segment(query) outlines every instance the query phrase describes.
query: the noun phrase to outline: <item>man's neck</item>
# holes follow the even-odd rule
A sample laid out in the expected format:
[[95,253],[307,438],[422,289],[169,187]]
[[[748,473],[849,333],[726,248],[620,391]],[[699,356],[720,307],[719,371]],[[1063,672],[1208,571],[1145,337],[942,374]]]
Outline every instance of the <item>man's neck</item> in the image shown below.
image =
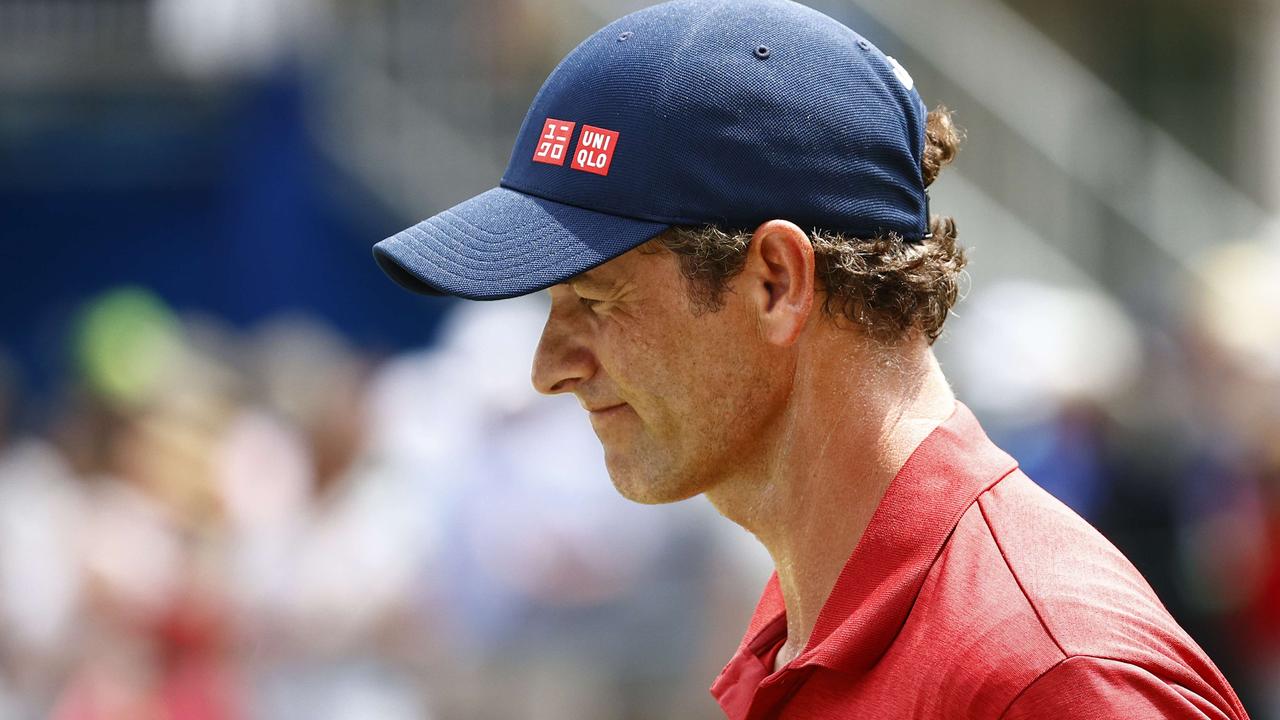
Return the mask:
[[707,492],[708,499],[725,515],[756,535],[772,556],[777,571],[787,614],[787,639],[775,662],[778,669],[804,650],[821,610],[891,481],[916,447],[954,410],[955,399],[931,351],[927,349],[897,367],[867,372],[867,365],[834,368],[822,360],[823,367],[797,368],[795,388],[784,412],[765,445],[768,450],[747,469]]

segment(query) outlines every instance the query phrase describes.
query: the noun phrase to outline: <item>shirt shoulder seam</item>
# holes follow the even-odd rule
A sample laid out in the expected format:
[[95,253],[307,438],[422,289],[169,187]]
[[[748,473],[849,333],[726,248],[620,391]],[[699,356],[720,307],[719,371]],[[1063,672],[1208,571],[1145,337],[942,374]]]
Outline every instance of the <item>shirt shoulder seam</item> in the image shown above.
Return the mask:
[[1040,609],[1027,591],[1021,579],[1011,563],[996,531],[991,522],[986,508],[980,496],[977,503],[985,525],[1007,570],[1046,634],[1065,659],[1071,657],[1048,624]]
[[[1140,664],[1125,659],[1094,654],[1082,653],[1068,654],[1044,670],[1024,686],[1010,701],[996,720],[1003,720],[1019,699],[1038,683],[1048,675],[1072,660],[1099,660],[1122,664],[1151,674],[1149,669]],[[1160,680],[1171,686],[1176,684],[1155,676]]]
[[1023,696],[1042,679],[1068,661],[1073,656],[1065,656],[1045,669],[1029,682],[1012,698],[998,717],[998,720],[1003,720],[1019,699]]

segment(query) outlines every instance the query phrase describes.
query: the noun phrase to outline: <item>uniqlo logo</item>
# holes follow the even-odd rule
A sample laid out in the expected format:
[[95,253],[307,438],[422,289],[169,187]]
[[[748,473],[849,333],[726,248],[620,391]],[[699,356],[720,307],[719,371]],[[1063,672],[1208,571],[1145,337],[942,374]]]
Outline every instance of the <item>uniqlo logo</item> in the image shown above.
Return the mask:
[[601,175],[607,175],[619,137],[618,132],[587,125],[583,125],[571,165],[573,169]]
[[572,133],[576,123],[547,118],[545,122],[536,150],[533,156],[533,161],[556,165],[563,165]]

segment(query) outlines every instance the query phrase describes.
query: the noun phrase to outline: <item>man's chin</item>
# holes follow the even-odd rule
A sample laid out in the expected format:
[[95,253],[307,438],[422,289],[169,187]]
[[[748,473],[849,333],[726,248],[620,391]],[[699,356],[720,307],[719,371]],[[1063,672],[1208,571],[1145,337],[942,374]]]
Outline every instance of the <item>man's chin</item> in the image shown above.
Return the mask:
[[649,505],[656,505],[672,503],[693,497],[703,492],[697,483],[677,478],[673,475],[650,471],[645,471],[632,467],[617,467],[606,458],[609,474],[615,488],[624,498],[637,503]]

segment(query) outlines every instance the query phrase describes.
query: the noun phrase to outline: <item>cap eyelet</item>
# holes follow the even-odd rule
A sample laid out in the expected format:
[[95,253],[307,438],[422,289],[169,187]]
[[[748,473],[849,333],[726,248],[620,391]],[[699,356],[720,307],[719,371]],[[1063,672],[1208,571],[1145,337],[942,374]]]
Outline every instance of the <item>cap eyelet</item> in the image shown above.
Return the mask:
[[620,34],[617,38],[617,42],[624,42],[631,38],[634,32],[629,31],[625,31]]
[[862,49],[868,52],[871,48],[871,45],[869,41],[860,37],[857,42],[858,46]]
[[771,51],[769,47],[761,45],[755,49],[754,54],[760,59],[768,59],[771,55]]

